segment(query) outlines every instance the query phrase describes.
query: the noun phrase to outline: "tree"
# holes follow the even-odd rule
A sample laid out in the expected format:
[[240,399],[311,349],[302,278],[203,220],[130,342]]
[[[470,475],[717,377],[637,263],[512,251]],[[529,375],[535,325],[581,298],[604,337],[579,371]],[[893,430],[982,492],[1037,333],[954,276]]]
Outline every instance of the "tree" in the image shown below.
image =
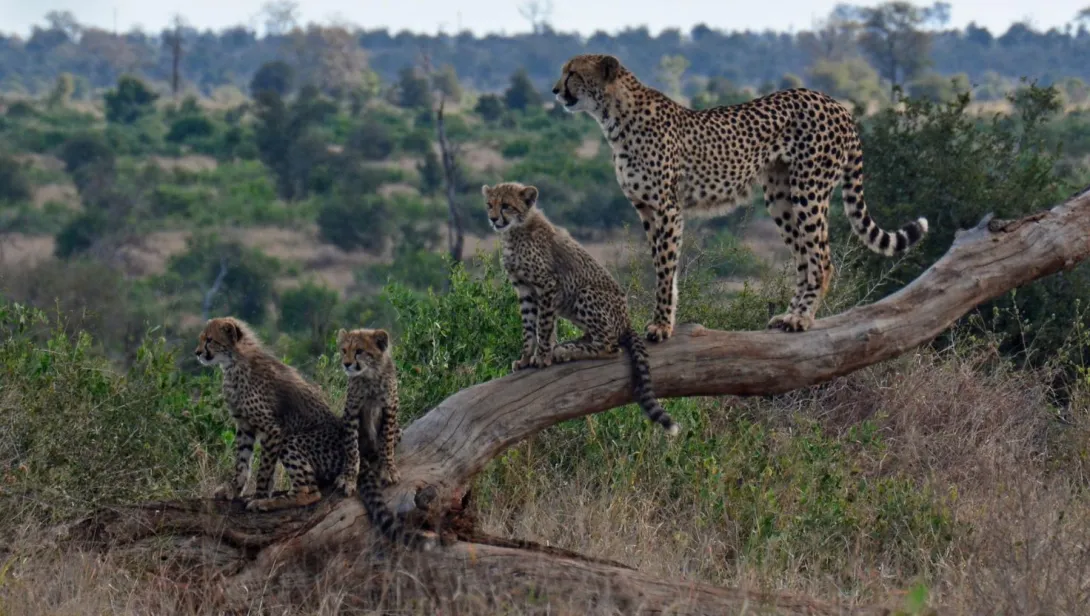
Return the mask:
[[47,99],[47,106],[50,108],[62,108],[68,105],[70,101],[75,88],[73,76],[67,72],[62,72],[57,78],[56,82]]
[[454,66],[450,64],[445,64],[440,70],[432,74],[432,86],[434,90],[442,94],[445,99],[457,102],[461,100],[462,96],[462,90]]
[[264,64],[254,73],[249,86],[251,96],[255,98],[262,92],[269,91],[282,98],[286,97],[293,91],[294,75],[294,70],[288,63],[281,60],[274,60]]
[[265,22],[266,36],[280,36],[288,33],[298,23],[299,9],[298,3],[293,0],[271,0],[263,5],[261,9]]
[[366,54],[360,46],[356,35],[343,26],[324,27],[309,23],[305,30],[297,29],[293,31],[292,42],[298,74],[306,83],[315,85],[321,92],[339,98],[355,90],[377,87],[378,79],[368,67]]
[[541,34],[549,27],[549,23],[553,10],[552,0],[525,0],[519,7],[519,11],[522,16],[530,22],[531,30],[534,34]]
[[160,96],[152,91],[142,80],[130,75],[124,75],[119,80],[116,88],[106,93],[104,97],[106,120],[112,123],[132,124],[142,117],[154,111],[154,103]]
[[165,43],[169,47],[171,55],[171,87],[172,97],[176,100],[180,90],[181,82],[180,71],[183,49],[182,45],[183,41],[183,33],[184,19],[179,15],[175,15],[173,19],[173,30],[169,32],[165,38]]
[[333,316],[339,300],[337,292],[327,287],[309,281],[296,288],[284,291],[280,298],[280,329],[295,333],[306,333],[318,353],[321,353],[331,331],[331,325],[334,321]]
[[679,100],[682,96],[682,79],[686,70],[692,65],[687,58],[681,55],[668,55],[661,58],[658,66],[657,73],[659,78],[665,85],[666,93],[672,98]]
[[397,87],[398,105],[408,109],[431,109],[432,103],[432,94],[428,76],[420,74],[418,70],[410,66],[405,66],[399,73],[399,78]]
[[424,153],[422,162],[418,162],[416,166],[421,179],[421,194],[428,195],[433,195],[443,185],[444,177],[444,170],[438,156],[430,146]]
[[504,98],[507,109],[523,111],[532,106],[538,106],[542,103],[541,95],[536,90],[525,68],[519,68],[511,77],[509,86],[504,93]]
[[802,78],[792,73],[787,73],[782,76],[778,85],[779,89],[784,90],[800,88],[804,85]]
[[799,47],[815,60],[823,60],[833,62],[843,61],[857,54],[856,38],[859,25],[852,11],[843,6],[839,6],[830,13],[829,17],[815,23],[812,31],[799,33]]
[[478,99],[477,103],[474,108],[474,112],[481,116],[486,122],[494,122],[500,119],[503,115],[505,107],[504,101],[498,96],[494,94],[483,94]]
[[893,1],[871,8],[867,7],[859,8],[862,32],[859,38],[859,45],[871,59],[881,76],[894,87],[911,80],[930,64],[929,56],[931,39],[930,35],[919,28],[929,20],[930,12],[904,1]]
[[28,164],[20,161],[10,154],[0,152],[0,204],[27,201],[32,197],[33,187],[27,175]]
[[811,87],[835,97],[863,101],[872,100],[883,94],[877,73],[873,67],[861,58],[857,57],[852,59],[840,62],[817,61],[809,70],[808,82]]

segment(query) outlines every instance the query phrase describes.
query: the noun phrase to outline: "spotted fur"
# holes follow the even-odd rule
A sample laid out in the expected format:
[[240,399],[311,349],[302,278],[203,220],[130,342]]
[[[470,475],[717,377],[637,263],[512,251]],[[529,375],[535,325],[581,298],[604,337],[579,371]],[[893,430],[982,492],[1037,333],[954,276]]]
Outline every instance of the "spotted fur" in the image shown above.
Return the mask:
[[[647,352],[642,339],[632,328],[623,291],[606,269],[563,229],[553,225],[537,207],[538,189],[510,181],[493,187],[482,186],[490,222],[501,238],[503,265],[519,296],[523,330],[522,356],[512,364],[515,370],[586,359],[615,357],[621,346],[631,355],[633,382],[636,398],[648,419],[659,424],[671,435],[677,434],[680,428],[656,400],[652,389]],[[557,315],[572,321],[585,334],[579,339],[554,346]]]
[[394,458],[394,452],[401,433],[397,418],[398,406],[398,388],[396,367],[390,352],[389,335],[385,330],[357,329],[348,332],[342,329],[337,333],[337,342],[348,381],[344,418],[346,426],[345,437],[347,460],[345,471],[339,483],[349,489],[354,486],[361,462],[376,468],[384,486],[396,484],[400,479]]
[[[217,495],[230,498],[241,496],[251,471],[253,447],[259,439],[265,452],[258,469],[255,496],[246,506],[252,510],[265,510],[310,504],[320,499],[322,491],[332,488],[345,463],[341,422],[330,410],[327,402],[319,389],[267,351],[252,330],[240,320],[228,317],[211,319],[201,333],[195,354],[202,365],[219,365],[223,371],[223,393],[236,425],[236,461],[234,482]],[[272,497],[274,474],[277,462],[283,465],[291,482],[287,495]]]
[[698,111],[687,108],[642,83],[613,56],[587,54],[573,57],[564,66],[552,92],[568,112],[585,111],[597,120],[612,149],[617,181],[640,215],[651,248],[657,277],[655,315],[646,332],[652,342],[669,338],[675,325],[677,297],[676,275],[683,234],[682,208],[694,214],[710,214],[747,200],[755,183],[763,184],[766,205],[795,259],[797,288],[787,313],[773,317],[768,327],[800,332],[809,328],[832,277],[828,238],[828,204],[834,188],[841,184],[845,210],[853,231],[871,250],[888,256],[902,252],[917,243],[927,232],[927,220],[920,218],[891,233],[881,229],[868,214],[863,195],[863,151],[851,112],[828,95],[802,88],[776,92],[746,103]]
[[[219,365],[223,371],[223,393],[236,425],[236,461],[234,482],[216,494],[218,498],[240,497],[250,475],[254,443],[260,440],[264,451],[257,478],[256,496],[247,503],[247,509],[261,511],[311,504],[321,499],[323,491],[332,490],[341,479],[346,468],[345,425],[331,410],[320,389],[266,350],[254,332],[242,320],[226,317],[211,319],[201,333],[195,353],[201,365]],[[371,464],[364,464],[360,470],[356,488],[371,522],[387,538],[417,549],[430,549],[435,542],[421,533],[407,531],[387,507],[380,489],[380,479]],[[285,467],[291,486],[285,495],[272,495],[274,471],[278,461]]]

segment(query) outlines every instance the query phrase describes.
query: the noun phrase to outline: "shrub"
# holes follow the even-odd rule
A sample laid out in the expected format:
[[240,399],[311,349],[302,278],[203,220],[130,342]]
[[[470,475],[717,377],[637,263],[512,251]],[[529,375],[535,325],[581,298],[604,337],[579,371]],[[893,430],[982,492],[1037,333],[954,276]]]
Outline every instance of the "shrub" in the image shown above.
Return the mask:
[[[6,392],[0,399],[0,414],[6,426],[0,438],[0,474],[6,479],[0,505],[0,516],[7,520],[54,522],[98,506],[174,496],[193,489],[202,474],[202,457],[214,468],[226,461],[226,443],[222,436],[228,425],[228,415],[212,394],[214,380],[207,376],[192,379],[175,370],[175,357],[162,338],[150,337],[139,347],[132,367],[119,372],[92,352],[92,337],[82,332],[69,339],[60,323],[48,323],[43,312],[0,300],[0,369]],[[42,329],[47,339],[39,343]]]

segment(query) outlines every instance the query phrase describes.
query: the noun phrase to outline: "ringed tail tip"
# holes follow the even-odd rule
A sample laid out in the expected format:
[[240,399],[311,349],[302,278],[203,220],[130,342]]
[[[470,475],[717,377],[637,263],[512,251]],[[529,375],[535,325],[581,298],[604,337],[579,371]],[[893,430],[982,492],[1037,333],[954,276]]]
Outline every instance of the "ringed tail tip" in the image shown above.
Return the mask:
[[927,233],[929,228],[927,219],[924,217],[919,217],[916,221],[920,228],[922,233],[925,234]]

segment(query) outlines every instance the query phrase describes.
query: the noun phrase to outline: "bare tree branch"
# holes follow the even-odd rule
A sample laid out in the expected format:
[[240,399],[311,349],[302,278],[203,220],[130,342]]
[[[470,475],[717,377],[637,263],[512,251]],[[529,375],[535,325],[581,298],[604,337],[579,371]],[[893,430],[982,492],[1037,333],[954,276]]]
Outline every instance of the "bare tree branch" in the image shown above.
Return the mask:
[[456,200],[456,184],[457,180],[456,151],[447,138],[443,116],[446,96],[442,93],[437,111],[437,131],[442,163],[444,171],[446,196],[449,210],[448,245],[451,257],[456,262],[460,262],[463,256],[464,244],[464,227],[461,215]]
[[[155,531],[157,542],[142,549],[161,550],[164,535],[178,546],[180,560],[197,559],[226,577],[225,598],[244,602],[250,593],[293,592],[313,586],[319,562],[345,562],[335,554],[369,554],[341,568],[363,593],[364,581],[382,578],[379,568],[400,567],[419,583],[416,592],[437,609],[450,604],[473,582],[514,597],[526,597],[529,588],[552,603],[613,601],[620,613],[655,612],[714,614],[731,613],[751,604],[773,604],[781,614],[846,613],[844,609],[781,595],[765,595],[664,581],[619,566],[512,540],[501,540],[477,534],[465,512],[468,482],[485,464],[510,446],[558,422],[617,407],[633,400],[625,357],[609,360],[584,361],[517,373],[460,391],[407,427],[397,451],[402,481],[386,491],[387,502],[409,522],[439,529],[459,540],[423,558],[408,554],[395,565],[373,541],[359,500],[330,498],[308,508],[249,515],[238,506],[213,503],[156,504],[102,512],[67,529],[70,537],[117,549],[136,546]],[[655,389],[661,397],[775,394],[820,383],[904,353],[932,339],[979,304],[1035,280],[1071,268],[1090,257],[1090,191],[1088,187],[1062,205],[1011,222],[986,218],[977,227],[960,233],[949,251],[910,285],[879,302],[820,320],[806,333],[771,331],[722,332],[686,324],[668,341],[650,348]]]
[[215,296],[219,291],[225,278],[228,273],[228,261],[226,257],[221,257],[220,264],[220,269],[212,285],[205,293],[202,304],[202,320],[206,322],[210,319],[212,304]]

